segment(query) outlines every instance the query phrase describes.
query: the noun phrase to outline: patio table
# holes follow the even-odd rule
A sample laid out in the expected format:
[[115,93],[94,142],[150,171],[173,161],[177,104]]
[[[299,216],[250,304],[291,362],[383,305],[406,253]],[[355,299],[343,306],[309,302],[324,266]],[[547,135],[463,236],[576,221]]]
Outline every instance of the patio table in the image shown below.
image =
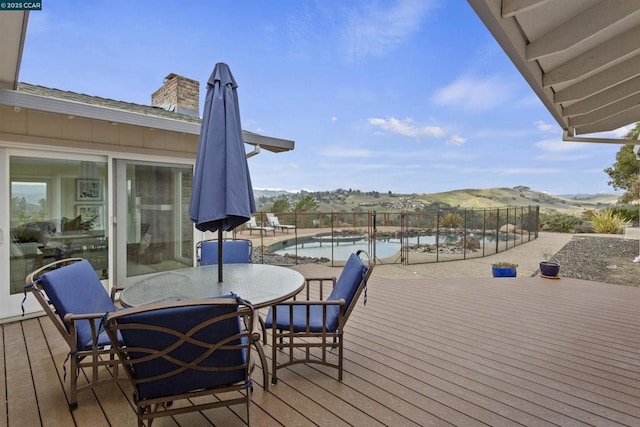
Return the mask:
[[[291,298],[304,288],[305,280],[301,273],[285,267],[260,264],[224,264],[224,282],[217,282],[217,265],[199,266],[151,274],[133,282],[121,292],[120,301],[123,306],[130,307],[159,302],[173,301],[217,297],[233,293],[251,303],[256,309],[270,306]],[[259,354],[263,370],[263,388],[268,391],[268,365],[260,342],[255,340],[254,344]]]
[[256,308],[264,308],[288,299],[300,292],[304,286],[304,277],[299,273],[289,268],[270,265],[246,263],[248,264],[224,264],[224,279],[222,283],[217,282],[217,265],[200,266],[162,272],[146,275],[139,280],[133,282],[122,291],[120,298],[122,305],[128,307],[158,302],[171,301],[216,297],[233,293],[249,302]]

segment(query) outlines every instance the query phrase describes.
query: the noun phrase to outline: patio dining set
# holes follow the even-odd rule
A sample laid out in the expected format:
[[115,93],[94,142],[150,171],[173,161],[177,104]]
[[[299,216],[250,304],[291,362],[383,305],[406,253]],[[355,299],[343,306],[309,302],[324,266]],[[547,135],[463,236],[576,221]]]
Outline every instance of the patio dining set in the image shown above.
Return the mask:
[[[80,258],[57,260],[28,274],[26,288],[38,301],[68,345],[69,375],[68,405],[71,411],[78,407],[77,394],[107,382],[128,381],[131,385],[139,425],[149,425],[154,418],[231,405],[244,405],[248,425],[255,364],[253,352],[257,353],[263,373],[263,389],[268,390],[269,367],[263,348],[271,330],[271,383],[278,384],[278,370],[296,364],[320,364],[337,369],[339,382],[343,375],[343,334],[345,325],[363,291],[366,299],[366,285],[374,266],[368,254],[362,250],[352,254],[339,277],[307,278],[289,268],[251,263],[251,241],[238,239],[223,241],[226,280],[216,283],[213,269],[219,260],[217,241],[202,241],[197,244],[197,267],[159,273],[107,294],[90,261]],[[202,396],[215,396],[214,399],[190,400]],[[88,383],[80,385],[82,376],[87,376]],[[257,311],[263,308],[268,311],[265,317]]]

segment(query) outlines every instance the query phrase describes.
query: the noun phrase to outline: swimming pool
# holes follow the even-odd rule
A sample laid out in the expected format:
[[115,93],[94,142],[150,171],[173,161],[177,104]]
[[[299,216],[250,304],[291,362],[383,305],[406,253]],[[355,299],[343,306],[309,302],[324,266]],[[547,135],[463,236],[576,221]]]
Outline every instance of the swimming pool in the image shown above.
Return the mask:
[[[325,235],[320,239],[316,236],[299,238],[296,245],[295,240],[288,240],[269,246],[269,252],[281,255],[290,254],[302,257],[318,258],[322,257],[335,260],[347,260],[350,254],[361,249],[369,252],[369,242],[365,236],[359,236],[359,240],[336,237],[332,244],[332,240]],[[463,235],[455,234],[453,235],[430,235],[414,236],[407,239],[408,245],[435,245],[437,240],[438,244],[450,244],[459,242]],[[390,257],[400,251],[402,245],[399,238],[385,238],[375,240],[377,258],[383,258]],[[483,243],[495,242],[495,236],[473,236]],[[501,235],[501,240],[511,239],[513,236]]]

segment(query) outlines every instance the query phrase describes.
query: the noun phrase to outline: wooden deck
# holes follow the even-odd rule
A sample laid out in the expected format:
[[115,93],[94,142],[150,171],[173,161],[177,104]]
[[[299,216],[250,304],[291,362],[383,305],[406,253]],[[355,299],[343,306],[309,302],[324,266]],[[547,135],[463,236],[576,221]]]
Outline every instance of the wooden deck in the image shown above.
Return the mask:
[[[281,371],[278,384],[263,392],[261,369],[253,374],[256,385],[252,396],[251,423],[255,426],[355,425],[360,426],[454,425],[465,426],[549,425],[640,426],[640,289],[568,279],[548,280],[537,278],[499,279],[400,279],[376,278],[375,270],[369,284],[366,308],[361,298],[345,332],[345,381],[338,383],[335,371],[320,367],[300,365]],[[7,405],[0,406],[0,425],[17,426],[134,426],[136,418],[130,402],[131,390],[126,382],[102,385],[93,392],[80,392],[78,409],[69,413],[62,378],[66,347],[48,318],[44,317],[1,325],[3,357],[0,368],[6,386],[0,390]],[[190,414],[153,422],[157,426],[242,425],[243,407]],[[295,267],[305,274],[317,275],[327,267],[304,265]],[[269,359],[271,349],[268,345],[265,350]]]

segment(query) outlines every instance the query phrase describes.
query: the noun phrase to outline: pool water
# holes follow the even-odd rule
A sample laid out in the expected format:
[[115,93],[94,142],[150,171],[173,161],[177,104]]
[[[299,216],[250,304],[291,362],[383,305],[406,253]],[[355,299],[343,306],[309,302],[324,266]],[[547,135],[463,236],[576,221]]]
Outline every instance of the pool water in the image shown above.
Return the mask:
[[[354,242],[334,242],[333,246],[330,241],[319,242],[317,241],[308,241],[294,245],[285,246],[279,249],[272,246],[270,252],[281,255],[292,254],[301,257],[322,257],[335,260],[347,260],[350,254],[362,249],[369,252],[369,242],[363,238]],[[376,240],[376,256],[379,258],[384,258],[392,256],[401,250],[401,240],[397,239],[380,239]],[[408,245],[427,244],[436,244],[436,235],[426,235],[408,238]],[[459,242],[462,236],[458,235],[439,235],[438,240],[439,244],[454,243]],[[481,243],[495,242],[495,238],[491,236],[479,237],[481,236],[472,236],[479,239]]]

